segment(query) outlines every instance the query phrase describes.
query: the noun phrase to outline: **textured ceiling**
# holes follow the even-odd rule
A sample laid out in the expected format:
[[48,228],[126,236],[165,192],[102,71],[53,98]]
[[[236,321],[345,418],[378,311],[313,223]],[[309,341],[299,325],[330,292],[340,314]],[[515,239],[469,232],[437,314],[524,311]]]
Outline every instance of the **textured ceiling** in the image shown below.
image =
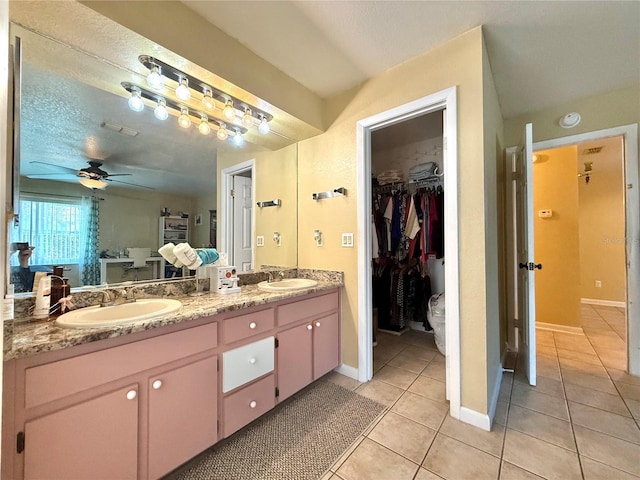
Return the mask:
[[640,2],[588,1],[413,1],[409,2],[381,1],[185,1],[185,4],[266,60],[323,97],[339,93],[415,56],[430,50],[474,27],[484,25],[486,42],[503,115],[507,118],[637,83],[640,78]]

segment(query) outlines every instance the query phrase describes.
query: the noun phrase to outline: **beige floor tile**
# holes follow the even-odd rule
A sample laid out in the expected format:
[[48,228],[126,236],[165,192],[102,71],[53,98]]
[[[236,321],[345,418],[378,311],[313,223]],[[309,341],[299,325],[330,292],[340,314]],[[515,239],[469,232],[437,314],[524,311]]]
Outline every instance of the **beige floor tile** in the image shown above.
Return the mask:
[[543,478],[508,462],[502,462],[500,476],[500,480],[539,480]]
[[541,354],[537,354],[537,374],[543,376],[550,378],[556,379],[560,380],[560,370],[559,365],[558,358],[554,356],[549,356]]
[[559,349],[567,350],[591,354],[595,353],[594,349],[591,344],[588,340],[584,341],[560,341],[556,340],[556,348]]
[[517,405],[548,415],[565,420],[569,421],[568,411],[565,399],[536,392],[518,382],[515,382],[511,400],[512,405]]
[[555,344],[554,338],[554,334],[552,331],[546,330],[536,329],[536,341],[544,343],[544,344],[554,346]]
[[422,371],[421,375],[445,382],[446,380],[446,371],[445,364],[433,361],[428,364],[426,368]]
[[536,346],[536,352],[542,354],[549,356],[558,356],[558,353],[555,347],[556,346],[550,346],[538,344]]
[[602,365],[599,358],[595,353],[593,354],[562,349],[557,349],[557,353],[558,357],[573,360],[575,360],[596,365]]
[[580,455],[585,456],[605,464],[640,477],[640,445],[634,444],[578,425],[574,425],[574,429]]
[[619,382],[634,385],[640,386],[640,376],[629,375],[626,371],[613,368],[606,368],[611,378],[615,382]]
[[374,379],[369,382],[362,385],[356,389],[357,393],[380,403],[386,406],[391,406],[403,394],[403,390],[392,385]]
[[414,480],[440,480],[443,478],[421,467],[418,471]]
[[506,425],[508,412],[509,408],[509,404],[505,402],[497,402],[496,409],[494,417],[494,422],[501,425]]
[[346,376],[341,374],[334,371],[329,373],[325,378],[331,382],[353,391],[363,384],[355,379]]
[[335,473],[339,468],[360,444],[365,438],[364,436],[361,436],[357,439],[352,444],[331,467],[330,470]]
[[636,421],[640,422],[640,402],[638,401],[630,400],[626,400],[625,402],[629,410]]
[[436,431],[392,412],[388,412],[376,426],[367,436],[371,439],[399,454],[418,464],[422,462],[436,434]]
[[440,364],[445,365],[446,361],[446,357],[443,355],[438,351],[436,351],[436,353],[434,357],[431,362],[432,363],[436,363]]
[[392,353],[387,350],[385,350],[380,346],[373,348],[373,360],[384,364],[391,360],[398,353]]
[[571,384],[593,389],[612,394],[617,394],[617,391],[613,383],[609,378],[578,372],[571,370],[565,370],[563,373],[563,379],[566,384]]
[[407,390],[433,400],[441,402],[447,402],[446,397],[446,383],[424,376],[418,376]]
[[587,457],[581,456],[580,458],[582,466],[584,477],[585,480],[637,480],[638,477],[631,475],[627,473],[591,459]]
[[525,387],[525,388],[534,390],[539,393],[555,396],[560,398],[564,398],[564,390],[561,381],[538,375],[536,379],[536,386],[530,386],[526,377],[524,375],[516,377],[516,381],[519,382],[519,388]]
[[336,473],[345,480],[378,480],[384,478],[400,480],[412,480],[419,466],[373,441],[365,438],[339,468]]
[[497,479],[499,470],[500,462],[499,458],[446,436],[438,434],[424,461],[423,466],[448,480],[466,479],[483,480],[481,479],[493,480]]
[[640,401],[640,385],[633,385],[625,383],[620,382],[616,382],[616,386],[619,392],[624,400],[629,400]]
[[385,382],[405,390],[409,387],[418,376],[418,373],[414,373],[404,369],[392,366],[391,364],[388,364],[375,373],[374,378],[376,380]]
[[545,478],[563,480],[580,480],[582,477],[577,454],[573,452],[511,429],[507,429],[503,459],[506,461]]
[[407,355],[403,353],[401,353],[388,362],[389,365],[400,368],[419,374],[427,365],[429,361]]
[[392,408],[392,411],[424,425],[435,430],[438,430],[449,410],[449,406],[443,403],[434,401],[410,392],[406,392],[402,396],[395,404]]
[[608,375],[606,369],[601,365],[596,365],[580,361],[563,358],[559,358],[559,362],[563,373],[566,371],[571,371],[580,373],[584,373],[603,377],[608,379]]
[[423,360],[430,361],[436,356],[436,352],[433,350],[425,347],[421,347],[412,345],[409,345],[401,352],[405,355]]
[[330,471],[328,471],[322,476],[320,480],[331,480],[336,478],[336,476]]
[[517,405],[511,405],[507,427],[529,435],[552,444],[571,450],[576,451],[575,443],[573,433],[570,422],[553,417],[521,407]]
[[379,371],[382,367],[383,368],[386,363],[387,362],[384,362],[376,361],[374,358],[373,363],[373,373],[375,376],[375,373]]
[[448,436],[498,457],[501,456],[504,438],[504,426],[496,423],[493,426],[492,430],[488,432],[455,419],[448,415],[440,428],[439,432]]
[[600,350],[596,349],[599,357],[602,363],[606,367],[624,370],[627,365],[627,358],[625,349],[615,351],[606,349],[604,350]]
[[569,407],[571,415],[572,421],[575,425],[579,425],[634,443],[640,444],[640,430],[635,421],[631,418],[619,415],[585,405],[573,402],[569,402]]
[[591,343],[596,350],[602,350],[623,351],[626,347],[625,342],[621,339],[618,336],[615,332],[612,332],[612,336],[604,335],[594,335],[589,337]]
[[568,400],[587,405],[624,416],[630,416],[629,411],[619,395],[615,395],[567,383],[565,387]]

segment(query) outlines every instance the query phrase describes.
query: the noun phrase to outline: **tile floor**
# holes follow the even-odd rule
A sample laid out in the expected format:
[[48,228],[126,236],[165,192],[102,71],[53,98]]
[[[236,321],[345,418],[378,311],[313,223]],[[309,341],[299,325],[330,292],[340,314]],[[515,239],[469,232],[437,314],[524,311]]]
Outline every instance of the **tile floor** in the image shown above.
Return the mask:
[[613,307],[582,306],[582,318],[585,335],[537,330],[538,385],[530,388],[522,370],[516,366],[515,374],[504,374],[493,430],[486,432],[453,419],[448,414],[448,403],[445,399],[445,374],[444,357],[438,353],[430,333],[411,331],[401,336],[380,334],[374,353],[374,379],[365,385],[336,373],[331,374],[334,381],[387,405],[387,409],[322,478],[322,480],[429,480],[442,478],[451,480],[484,479],[554,479],[619,480],[640,478],[640,378],[624,373],[624,311]]

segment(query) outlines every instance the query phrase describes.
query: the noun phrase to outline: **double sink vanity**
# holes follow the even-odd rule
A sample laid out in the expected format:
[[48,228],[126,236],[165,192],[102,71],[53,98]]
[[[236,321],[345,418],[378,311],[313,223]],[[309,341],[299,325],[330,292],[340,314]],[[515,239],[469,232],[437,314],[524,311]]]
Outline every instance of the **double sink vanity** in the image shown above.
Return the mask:
[[[152,299],[146,286],[136,302],[107,307],[90,306],[73,311],[66,319],[77,325],[60,326],[53,322],[14,322],[12,331],[5,333],[4,373],[2,478],[22,479],[43,478],[140,479],[159,478],[272,409],[277,404],[340,365],[340,293],[342,281],[341,273],[304,271],[301,279],[284,279],[279,282],[243,285],[239,294],[188,296],[176,281],[156,285],[161,289]],[[96,293],[86,301],[90,303],[101,296]],[[97,327],[90,322],[105,322]]]

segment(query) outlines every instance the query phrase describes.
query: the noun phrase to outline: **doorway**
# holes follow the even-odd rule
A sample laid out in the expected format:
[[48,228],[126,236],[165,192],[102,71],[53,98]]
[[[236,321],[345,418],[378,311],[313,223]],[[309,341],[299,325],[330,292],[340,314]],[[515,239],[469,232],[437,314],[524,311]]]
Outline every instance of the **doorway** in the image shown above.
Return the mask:
[[219,250],[227,254],[229,265],[233,265],[240,271],[253,270],[254,255],[253,246],[253,232],[255,228],[255,222],[253,212],[253,193],[255,189],[255,160],[249,160],[222,170],[221,175],[222,184],[221,199],[221,208],[222,216],[220,220],[221,230],[221,245]]

